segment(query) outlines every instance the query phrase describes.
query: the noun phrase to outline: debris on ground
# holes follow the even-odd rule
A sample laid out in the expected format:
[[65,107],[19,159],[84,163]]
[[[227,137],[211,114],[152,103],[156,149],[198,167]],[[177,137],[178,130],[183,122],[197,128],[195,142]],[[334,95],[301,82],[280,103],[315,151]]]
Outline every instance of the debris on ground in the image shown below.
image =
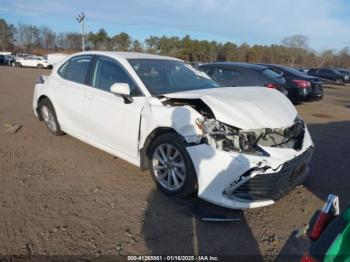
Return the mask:
[[18,125],[9,123],[4,123],[5,131],[7,133],[15,134],[17,132],[22,128],[22,125]]

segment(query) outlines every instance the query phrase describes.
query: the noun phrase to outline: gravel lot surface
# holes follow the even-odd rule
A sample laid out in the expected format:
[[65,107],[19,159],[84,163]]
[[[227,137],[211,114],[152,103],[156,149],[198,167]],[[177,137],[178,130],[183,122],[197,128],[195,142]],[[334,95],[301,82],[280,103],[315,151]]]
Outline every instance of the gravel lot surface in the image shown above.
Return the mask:
[[[334,193],[339,195],[342,208],[350,199],[350,87],[328,86],[325,90],[325,97],[323,101],[297,105],[297,110],[307,122],[316,147],[312,162],[313,168],[312,173],[303,186],[296,188],[274,205],[264,208],[242,211],[232,211],[216,208],[193,197],[185,200],[170,198],[157,191],[148,172],[141,172],[137,167],[83,143],[70,136],[55,137],[50,134],[44,125],[33,116],[31,103],[34,83],[37,76],[41,74],[49,74],[50,70],[44,70],[6,67],[2,66],[0,70],[0,254],[91,255],[96,256],[114,254],[204,254],[223,255],[236,254],[277,255],[292,231],[306,223],[315,209],[321,207],[328,194]],[[239,218],[240,222],[218,223],[203,222],[196,218],[202,212],[213,214],[224,214]]]

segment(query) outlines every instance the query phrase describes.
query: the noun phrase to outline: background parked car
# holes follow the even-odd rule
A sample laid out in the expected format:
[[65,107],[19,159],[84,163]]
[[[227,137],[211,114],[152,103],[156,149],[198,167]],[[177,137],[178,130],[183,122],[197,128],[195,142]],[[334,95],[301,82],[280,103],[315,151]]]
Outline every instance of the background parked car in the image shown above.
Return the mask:
[[309,69],[308,74],[309,75],[334,81],[338,83],[340,83],[349,82],[350,78],[349,75],[344,74],[334,69]]
[[13,55],[5,55],[5,59],[4,63],[7,65],[11,65],[11,62],[15,60],[15,56]]
[[0,64],[4,64],[5,62],[5,56],[4,55],[0,55]]
[[268,88],[276,89],[283,93],[283,94],[288,95],[288,91],[285,87],[286,82],[284,78],[279,75],[265,66],[251,64],[247,63],[229,62],[220,62],[216,63],[206,64],[199,66],[199,69],[203,71],[216,81],[225,86],[264,86]]
[[321,80],[316,77],[310,76],[295,69],[287,66],[278,65],[274,64],[263,64],[278,73],[284,77],[286,81],[286,88],[288,91],[288,96],[292,102],[301,102],[311,100],[321,100],[323,97],[323,89]]
[[282,249],[276,261],[285,261],[285,257],[293,257],[293,260],[306,262],[307,261],[350,261],[350,202],[342,213],[339,212],[339,201],[337,196],[330,194],[322,209],[315,212],[308,224],[304,229],[293,232]]
[[336,68],[337,71],[343,74],[350,76],[350,69]]
[[296,68],[296,70],[301,72],[307,74],[308,70],[308,69],[301,67],[294,67],[295,70]]
[[15,65],[18,67],[29,67],[44,68],[48,68],[52,67],[48,62],[47,60],[41,57],[32,56],[28,56],[26,57],[20,58],[16,58]]

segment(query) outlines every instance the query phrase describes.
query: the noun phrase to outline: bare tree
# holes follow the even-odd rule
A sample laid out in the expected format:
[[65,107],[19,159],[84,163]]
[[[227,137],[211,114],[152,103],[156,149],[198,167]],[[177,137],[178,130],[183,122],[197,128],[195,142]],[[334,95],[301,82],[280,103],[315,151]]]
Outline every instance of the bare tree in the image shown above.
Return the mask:
[[294,36],[287,37],[282,40],[282,44],[288,48],[288,53],[290,61],[290,65],[294,67],[295,61],[298,57],[300,57],[303,52],[303,51],[307,50],[308,46],[308,39],[306,36],[300,35],[292,35]]
[[43,42],[42,45],[45,49],[54,48],[56,44],[56,33],[46,26],[44,26],[40,28],[40,38],[42,41]]

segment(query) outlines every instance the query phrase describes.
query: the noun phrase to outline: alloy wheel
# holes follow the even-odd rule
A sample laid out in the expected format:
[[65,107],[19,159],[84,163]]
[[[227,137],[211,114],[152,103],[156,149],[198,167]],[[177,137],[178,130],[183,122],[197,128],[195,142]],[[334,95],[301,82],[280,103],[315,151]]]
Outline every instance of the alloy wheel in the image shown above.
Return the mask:
[[152,161],[152,167],[156,178],[160,185],[166,189],[170,191],[175,191],[180,189],[183,185],[185,181],[186,175],[186,168],[185,163],[181,155],[180,151],[173,146],[169,144],[164,143],[157,146],[153,154]]
[[47,126],[50,130],[50,131],[55,132],[57,131],[57,127],[56,123],[55,118],[51,110],[45,105],[44,104],[41,108],[41,114]]

